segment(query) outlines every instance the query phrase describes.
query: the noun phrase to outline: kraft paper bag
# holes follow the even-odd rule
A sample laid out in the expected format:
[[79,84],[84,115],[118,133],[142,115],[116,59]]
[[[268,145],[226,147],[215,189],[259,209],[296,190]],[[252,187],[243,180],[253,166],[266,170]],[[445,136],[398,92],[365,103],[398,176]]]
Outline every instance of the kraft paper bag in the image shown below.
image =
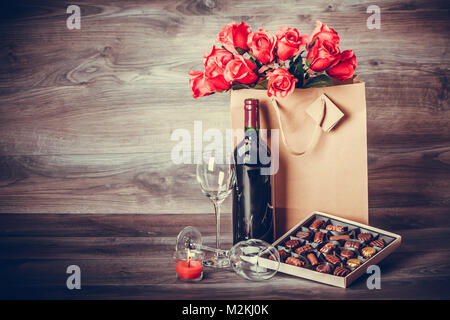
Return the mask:
[[[297,89],[286,98],[268,98],[266,90],[250,89],[232,90],[230,101],[232,129],[243,129],[244,121],[243,101],[247,98],[260,99],[260,125],[262,129],[279,129],[279,155],[278,172],[273,176],[272,193],[272,204],[275,210],[276,233],[278,237],[284,233],[313,211],[322,211],[364,224],[368,224],[368,184],[365,83],[353,81],[355,83],[325,87],[302,89]],[[268,140],[269,146],[273,145],[269,131]]]

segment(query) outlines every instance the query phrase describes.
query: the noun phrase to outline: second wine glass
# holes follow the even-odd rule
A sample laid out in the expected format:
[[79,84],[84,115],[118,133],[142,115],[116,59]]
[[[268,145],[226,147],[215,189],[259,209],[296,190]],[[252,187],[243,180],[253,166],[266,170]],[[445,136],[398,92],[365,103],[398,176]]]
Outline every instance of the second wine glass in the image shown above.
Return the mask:
[[[224,156],[211,151],[209,152],[204,152],[197,166],[196,175],[202,191],[212,202],[214,206],[216,221],[216,248],[220,250],[220,212],[221,204],[232,191],[235,181],[235,171],[231,159],[231,155]],[[211,265],[215,267],[225,267],[229,266],[229,259],[219,253],[216,253]]]

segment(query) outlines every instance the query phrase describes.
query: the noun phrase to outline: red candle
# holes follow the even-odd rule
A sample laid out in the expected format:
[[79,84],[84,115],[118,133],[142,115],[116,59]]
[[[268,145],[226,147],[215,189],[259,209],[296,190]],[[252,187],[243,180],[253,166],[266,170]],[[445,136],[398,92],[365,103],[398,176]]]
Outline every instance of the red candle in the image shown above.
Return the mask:
[[[201,279],[202,275],[203,267],[202,254],[198,255],[197,256],[194,252],[190,253],[188,249],[187,253],[188,254],[184,253],[185,256],[177,252],[175,256],[176,268],[176,273],[180,279]],[[187,254],[187,260],[185,259]]]

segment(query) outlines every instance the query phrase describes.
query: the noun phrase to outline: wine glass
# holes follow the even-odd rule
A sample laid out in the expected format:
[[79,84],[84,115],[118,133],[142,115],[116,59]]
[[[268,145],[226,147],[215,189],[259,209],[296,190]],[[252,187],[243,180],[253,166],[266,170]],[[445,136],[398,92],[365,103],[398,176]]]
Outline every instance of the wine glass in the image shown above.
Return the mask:
[[239,242],[233,246],[230,250],[215,249],[202,244],[202,237],[200,232],[194,226],[187,226],[178,234],[176,242],[176,253],[181,253],[188,250],[211,251],[221,255],[232,267],[237,274],[246,279],[254,281],[267,280],[273,277],[278,271],[280,264],[280,256],[277,249],[265,241],[257,239],[251,239]]
[[[197,180],[200,184],[202,192],[212,201],[214,207],[216,220],[216,249],[220,249],[220,212],[221,204],[232,191],[235,181],[235,171],[231,161],[223,161],[232,156],[228,153],[225,159],[224,159],[222,154],[216,153],[212,151],[208,151],[203,153],[198,165],[197,163],[196,174]],[[218,250],[211,262],[211,266],[222,268],[229,266],[229,260],[222,254]]]

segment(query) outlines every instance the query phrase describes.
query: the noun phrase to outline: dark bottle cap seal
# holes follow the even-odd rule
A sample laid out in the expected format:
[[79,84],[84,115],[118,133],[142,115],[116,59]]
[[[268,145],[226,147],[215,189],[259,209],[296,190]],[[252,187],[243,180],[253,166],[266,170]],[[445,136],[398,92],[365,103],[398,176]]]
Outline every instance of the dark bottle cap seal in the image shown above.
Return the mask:
[[244,126],[246,128],[259,128],[259,100],[257,99],[245,99],[244,104],[244,115],[245,113]]

